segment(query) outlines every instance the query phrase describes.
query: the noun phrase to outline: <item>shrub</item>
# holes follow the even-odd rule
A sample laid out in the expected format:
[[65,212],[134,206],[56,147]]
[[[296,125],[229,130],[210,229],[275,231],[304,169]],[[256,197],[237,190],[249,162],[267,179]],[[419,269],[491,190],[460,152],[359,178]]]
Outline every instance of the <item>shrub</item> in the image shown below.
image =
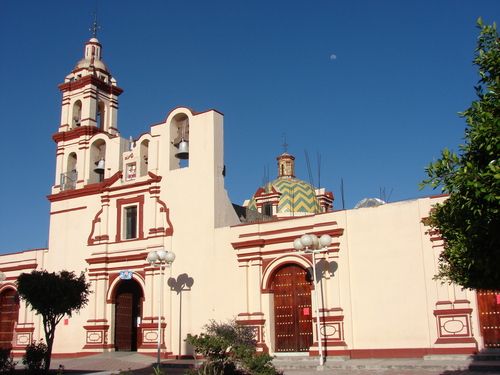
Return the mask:
[[206,359],[202,366],[194,373],[206,375],[270,375],[281,374],[271,362],[273,358],[267,354],[261,354],[256,352],[256,342],[254,338],[254,331],[251,327],[239,325],[233,320],[226,323],[219,323],[212,320],[205,327],[205,332],[198,335],[192,335],[188,334],[186,341],[194,347],[197,354],[200,354]]
[[44,373],[45,361],[45,357],[47,353],[48,349],[46,344],[42,341],[38,342],[34,341],[26,347],[26,352],[23,358],[22,362],[26,367],[28,372],[32,374],[39,374]]
[[3,374],[9,374],[13,373],[17,362],[14,362],[13,358],[12,358],[10,349],[0,349],[0,373]]

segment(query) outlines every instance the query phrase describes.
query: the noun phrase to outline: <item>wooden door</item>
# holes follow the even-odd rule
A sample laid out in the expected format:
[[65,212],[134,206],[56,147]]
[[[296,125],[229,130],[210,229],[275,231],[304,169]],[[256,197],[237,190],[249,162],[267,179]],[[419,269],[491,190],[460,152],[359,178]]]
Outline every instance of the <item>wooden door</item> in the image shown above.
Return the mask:
[[121,282],[116,293],[115,306],[115,350],[120,351],[133,351],[137,350],[138,329],[137,324],[138,319],[141,315],[141,298],[142,294],[139,286],[134,280],[127,280]]
[[11,349],[12,347],[13,338],[15,325],[18,319],[19,310],[19,306],[18,297],[16,291],[12,289],[9,289],[0,294],[0,349]]
[[116,299],[115,322],[115,347],[117,351],[128,351],[132,350],[132,342],[133,316],[132,312],[133,302],[133,294],[128,292],[118,294]]
[[500,348],[500,292],[486,291],[482,290],[477,292],[478,305],[481,331],[484,341],[485,348]]
[[292,264],[285,266],[278,270],[273,279],[272,288],[274,295],[275,340],[276,352],[304,352],[308,351],[313,342],[312,326],[311,283],[309,275],[306,270],[297,265]]

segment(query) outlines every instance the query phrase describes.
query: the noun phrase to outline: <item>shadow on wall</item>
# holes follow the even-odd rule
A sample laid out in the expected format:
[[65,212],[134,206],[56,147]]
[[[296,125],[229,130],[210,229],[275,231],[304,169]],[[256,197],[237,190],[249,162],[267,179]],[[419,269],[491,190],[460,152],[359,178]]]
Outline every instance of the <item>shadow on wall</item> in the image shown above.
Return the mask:
[[[183,354],[182,351],[182,296],[183,292],[191,291],[191,289],[194,284],[194,279],[187,274],[183,273],[177,276],[177,278],[171,277],[168,279],[167,284],[170,288],[171,291],[175,291],[179,297],[179,320],[178,343],[178,358],[182,358]],[[189,350],[189,356],[192,356],[193,352],[192,348],[186,348],[184,355],[188,355],[187,351]]]

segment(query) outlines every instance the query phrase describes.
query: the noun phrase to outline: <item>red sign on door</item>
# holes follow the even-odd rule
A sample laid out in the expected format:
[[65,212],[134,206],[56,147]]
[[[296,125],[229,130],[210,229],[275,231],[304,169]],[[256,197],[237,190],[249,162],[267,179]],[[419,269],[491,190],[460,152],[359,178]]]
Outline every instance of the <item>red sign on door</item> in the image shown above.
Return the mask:
[[306,316],[310,316],[310,309],[309,307],[305,307],[301,310],[303,310],[303,315]]
[[500,294],[496,294],[496,304],[499,305],[500,305]]

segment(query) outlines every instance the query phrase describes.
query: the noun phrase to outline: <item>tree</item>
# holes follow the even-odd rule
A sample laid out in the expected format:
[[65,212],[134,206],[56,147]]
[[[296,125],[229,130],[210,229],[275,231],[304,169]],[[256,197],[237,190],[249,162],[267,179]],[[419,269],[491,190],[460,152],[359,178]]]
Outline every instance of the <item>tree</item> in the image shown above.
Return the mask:
[[265,353],[257,353],[256,348],[255,333],[253,328],[249,326],[239,325],[233,320],[226,323],[221,323],[211,320],[205,327],[205,332],[198,335],[194,335],[188,334],[186,342],[193,346],[196,353],[200,354],[206,359],[201,366],[194,374],[207,375],[280,375],[283,373],[276,369],[272,363],[273,357]]
[[46,343],[48,348],[44,362],[44,368],[46,372],[49,369],[56,326],[65,315],[71,317],[73,312],[77,312],[87,304],[90,284],[87,283],[83,273],[77,278],[73,272],[63,271],[59,273],[45,271],[37,271],[35,270],[30,273],[22,273],[17,280],[17,287],[19,295],[36,313],[42,316]]
[[427,178],[421,186],[430,185],[435,188],[441,186],[443,191],[449,194],[449,198],[441,204],[436,205],[431,212],[427,222],[432,227],[439,231],[445,243],[439,261],[438,278],[444,281],[454,282],[466,288],[500,290],[500,160],[500,41],[495,24],[486,26],[479,18],[477,23],[480,30],[473,62],[478,68],[480,79],[475,89],[477,98],[466,111],[460,114],[466,121],[465,138],[464,144],[459,146],[459,154],[444,149],[441,154],[441,158],[426,167]]

